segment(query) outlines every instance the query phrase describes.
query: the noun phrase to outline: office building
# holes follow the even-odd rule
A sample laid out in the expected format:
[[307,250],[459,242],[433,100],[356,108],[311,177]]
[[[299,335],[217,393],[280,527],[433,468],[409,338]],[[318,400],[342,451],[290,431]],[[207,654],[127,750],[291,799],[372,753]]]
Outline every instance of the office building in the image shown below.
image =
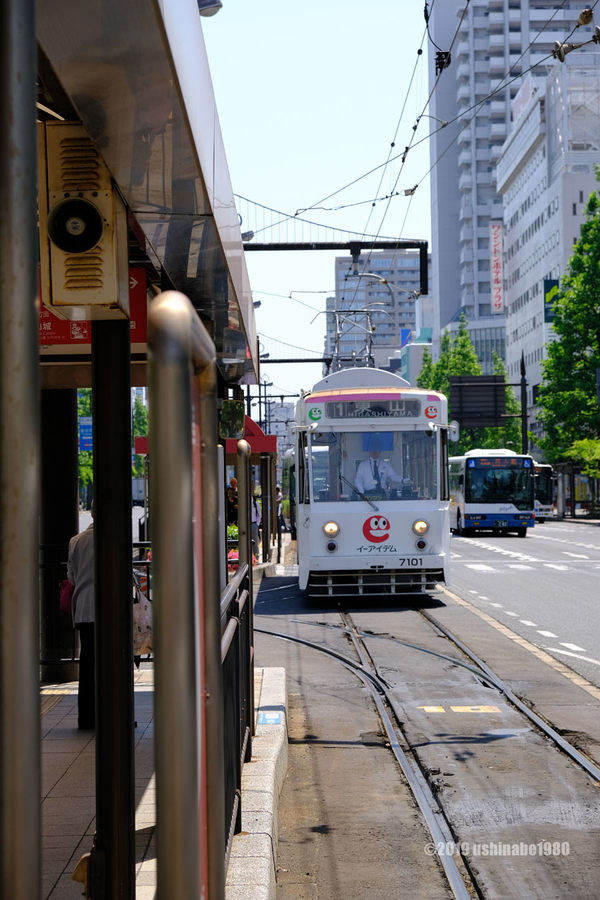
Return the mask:
[[[444,52],[453,44],[450,67],[440,69],[440,57],[432,46],[429,73],[431,89],[438,80],[428,109],[430,130],[435,132],[430,143],[432,170],[432,287],[435,305],[434,343],[445,326],[456,331],[461,311],[469,319],[469,329],[485,373],[491,370],[493,349],[504,357],[505,304],[501,266],[502,248],[498,241],[504,219],[502,201],[496,181],[496,167],[511,126],[511,105],[522,83],[518,76],[533,67],[539,78],[562,65],[551,57],[554,42],[568,40],[583,4],[569,0],[558,8],[555,0],[476,0],[453,9],[444,3],[433,7],[429,25],[431,38]],[[580,27],[572,40],[589,40],[592,25]]]
[[498,162],[497,187],[502,197],[504,213],[504,265],[506,333],[506,362],[511,382],[519,376],[522,353],[525,361],[528,385],[528,417],[532,434],[539,434],[535,404],[546,344],[553,339],[552,323],[545,320],[544,299],[564,274],[585,217],[585,209],[590,193],[598,188],[594,167],[600,158],[600,52],[575,52],[553,69],[546,80],[527,78],[513,104],[513,126]]

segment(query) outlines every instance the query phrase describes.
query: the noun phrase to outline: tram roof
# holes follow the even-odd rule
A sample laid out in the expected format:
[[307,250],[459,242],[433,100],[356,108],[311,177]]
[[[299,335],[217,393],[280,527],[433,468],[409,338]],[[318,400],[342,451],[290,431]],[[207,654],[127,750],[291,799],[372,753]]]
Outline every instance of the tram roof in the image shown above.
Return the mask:
[[164,271],[171,286],[187,295],[208,325],[216,347],[217,363],[226,383],[256,383],[258,368],[256,324],[235,201],[229,175],[197,6],[194,2],[123,0],[39,0],[37,22],[41,72],[38,111],[55,119],[81,120],[95,143],[130,211],[130,223],[155,267]]

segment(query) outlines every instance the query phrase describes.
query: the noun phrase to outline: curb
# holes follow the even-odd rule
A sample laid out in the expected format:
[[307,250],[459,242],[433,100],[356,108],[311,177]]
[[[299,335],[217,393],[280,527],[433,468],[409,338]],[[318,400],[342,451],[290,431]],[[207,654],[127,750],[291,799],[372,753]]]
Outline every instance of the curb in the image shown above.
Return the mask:
[[[257,671],[257,683],[262,672],[259,700],[256,705],[256,731],[252,744],[252,760],[244,765],[242,777],[242,833],[234,835],[226,882],[225,900],[275,900],[278,832],[278,798],[286,775],[288,762],[287,711],[287,694],[284,668],[267,668]],[[271,718],[271,722],[258,722],[264,718]]]

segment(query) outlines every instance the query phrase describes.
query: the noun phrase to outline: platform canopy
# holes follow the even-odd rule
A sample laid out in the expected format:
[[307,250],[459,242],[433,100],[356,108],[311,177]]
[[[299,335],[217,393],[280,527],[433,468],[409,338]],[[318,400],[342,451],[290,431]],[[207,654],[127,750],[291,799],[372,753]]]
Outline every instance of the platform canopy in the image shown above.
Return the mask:
[[192,0],[164,0],[154,3],[144,0],[39,0],[37,34],[40,49],[38,67],[38,117],[82,122],[111,173],[115,186],[128,205],[130,234],[134,234],[148,264],[157,274],[155,289],[175,288],[188,296],[208,328],[216,348],[216,362],[226,383],[256,383],[258,368],[256,326],[238,216],[225,155],[197,3]]
[[[261,454],[267,454],[272,457],[276,457],[277,451],[277,435],[266,435],[257,423],[245,414],[244,421],[244,439],[249,443],[251,450],[251,465],[257,465],[261,463]],[[235,465],[237,450],[237,440],[233,439],[227,439],[225,443],[226,445],[226,461],[227,465]]]

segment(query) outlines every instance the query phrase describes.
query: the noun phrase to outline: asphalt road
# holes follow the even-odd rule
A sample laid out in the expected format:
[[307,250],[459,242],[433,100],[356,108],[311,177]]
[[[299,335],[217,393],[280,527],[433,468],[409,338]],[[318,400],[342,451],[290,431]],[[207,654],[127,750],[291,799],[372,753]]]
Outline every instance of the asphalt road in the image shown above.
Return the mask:
[[566,522],[547,522],[530,529],[526,538],[480,534],[470,538],[452,537],[451,542],[452,577],[451,590],[574,670],[595,685],[600,687],[600,527]]

